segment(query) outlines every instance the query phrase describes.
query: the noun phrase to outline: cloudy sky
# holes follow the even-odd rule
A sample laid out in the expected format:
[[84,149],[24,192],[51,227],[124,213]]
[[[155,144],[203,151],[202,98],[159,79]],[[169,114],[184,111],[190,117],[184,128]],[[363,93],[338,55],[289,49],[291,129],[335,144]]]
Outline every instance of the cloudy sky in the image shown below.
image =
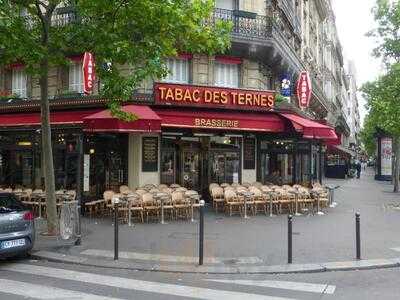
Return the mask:
[[[379,61],[371,56],[371,53],[375,45],[373,39],[365,36],[365,33],[374,28],[375,25],[371,10],[377,0],[332,0],[332,4],[336,17],[336,22],[338,33],[344,52],[345,58],[349,59],[354,61],[357,69],[357,82],[359,86],[368,81],[374,80],[382,71],[381,65]],[[361,118],[363,119],[365,112],[364,106],[365,101],[359,97]]]

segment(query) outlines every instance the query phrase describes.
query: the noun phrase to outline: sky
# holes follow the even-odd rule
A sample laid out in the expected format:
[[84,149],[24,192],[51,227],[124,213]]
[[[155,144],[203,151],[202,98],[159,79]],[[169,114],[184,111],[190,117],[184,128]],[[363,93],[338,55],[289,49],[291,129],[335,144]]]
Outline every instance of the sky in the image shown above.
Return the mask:
[[[375,46],[373,38],[364,36],[368,31],[376,27],[371,10],[377,0],[331,0],[336,19],[336,24],[338,33],[342,46],[345,58],[354,61],[357,71],[357,84],[359,88],[363,83],[374,80],[377,76],[383,72],[381,64],[379,60],[372,57],[371,54]],[[362,125],[366,112],[364,107],[365,101],[359,92],[359,103],[361,120]]]

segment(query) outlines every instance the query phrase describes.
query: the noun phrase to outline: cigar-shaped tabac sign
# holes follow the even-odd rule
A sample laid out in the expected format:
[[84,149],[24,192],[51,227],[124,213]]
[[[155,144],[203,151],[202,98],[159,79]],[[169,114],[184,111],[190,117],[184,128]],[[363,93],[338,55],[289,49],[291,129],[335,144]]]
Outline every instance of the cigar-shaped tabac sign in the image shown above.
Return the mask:
[[178,106],[192,106],[218,108],[243,109],[250,110],[269,110],[274,107],[275,99],[275,95],[273,91],[265,91],[245,90],[229,88],[201,86],[161,83],[155,83],[154,87],[155,99],[155,103],[158,104]]

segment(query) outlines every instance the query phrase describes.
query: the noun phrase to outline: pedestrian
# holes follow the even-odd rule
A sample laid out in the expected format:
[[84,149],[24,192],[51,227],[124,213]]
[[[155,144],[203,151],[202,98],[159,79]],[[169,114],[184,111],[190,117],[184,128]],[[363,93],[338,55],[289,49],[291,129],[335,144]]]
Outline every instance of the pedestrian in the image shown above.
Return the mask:
[[357,160],[356,163],[357,179],[360,179],[361,168],[361,164],[359,160]]

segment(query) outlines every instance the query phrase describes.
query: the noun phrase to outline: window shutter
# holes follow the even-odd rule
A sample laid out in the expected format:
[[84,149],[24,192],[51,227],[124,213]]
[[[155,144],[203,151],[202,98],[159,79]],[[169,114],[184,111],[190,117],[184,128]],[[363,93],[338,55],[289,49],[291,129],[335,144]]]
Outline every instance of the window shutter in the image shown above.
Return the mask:
[[4,90],[11,93],[12,89],[12,70],[5,70],[4,77]]
[[26,86],[27,84],[26,88],[27,94],[27,98],[30,99],[32,98],[32,90],[33,88],[32,83],[33,79],[32,81],[32,75],[28,74],[27,77]]
[[69,70],[68,66],[61,66],[59,67],[58,68],[58,72],[57,89],[59,93],[63,93],[61,92],[66,91],[69,89]]

